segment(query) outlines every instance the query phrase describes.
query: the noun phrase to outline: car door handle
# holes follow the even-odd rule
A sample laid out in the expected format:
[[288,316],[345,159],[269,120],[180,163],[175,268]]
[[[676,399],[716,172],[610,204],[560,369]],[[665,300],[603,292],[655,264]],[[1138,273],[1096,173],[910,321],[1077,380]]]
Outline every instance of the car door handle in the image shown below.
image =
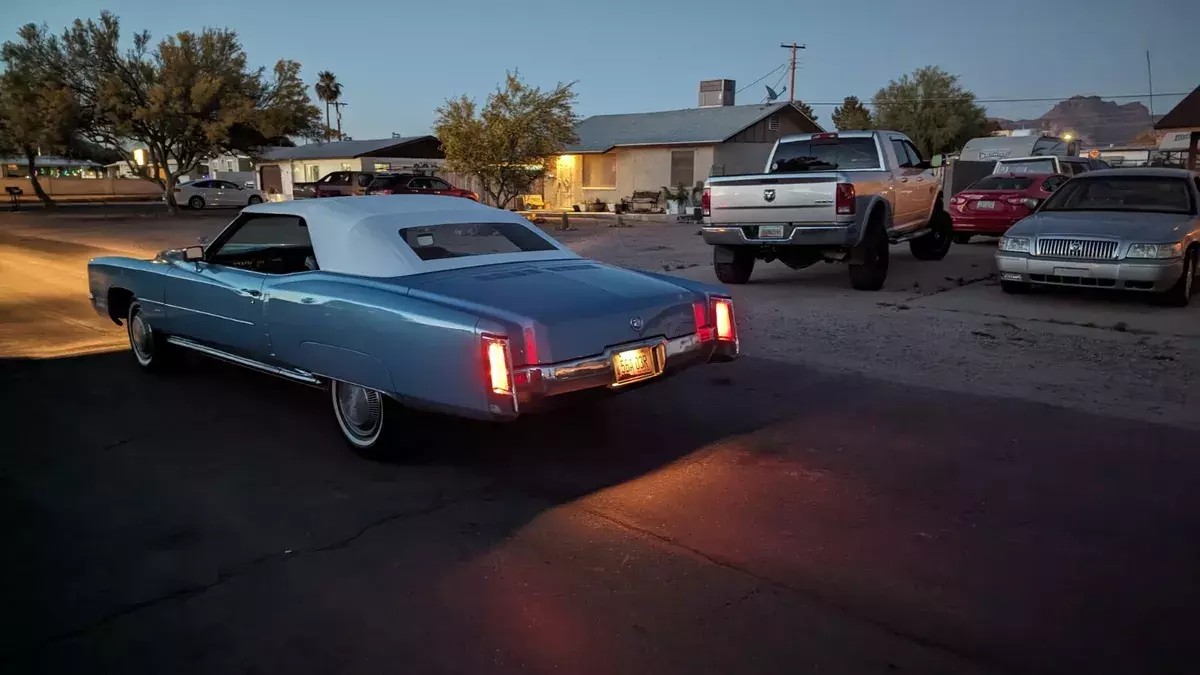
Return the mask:
[[242,289],[243,292],[251,296],[256,297],[261,296],[261,291],[254,289]]

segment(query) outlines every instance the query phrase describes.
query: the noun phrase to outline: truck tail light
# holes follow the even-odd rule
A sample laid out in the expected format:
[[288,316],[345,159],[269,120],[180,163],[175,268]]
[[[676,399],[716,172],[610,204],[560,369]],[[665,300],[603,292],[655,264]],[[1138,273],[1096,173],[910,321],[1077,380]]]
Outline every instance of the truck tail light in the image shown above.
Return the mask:
[[712,303],[714,320],[717,340],[722,341],[732,342],[737,340],[737,336],[736,325],[734,317],[732,300],[727,298],[715,298]]
[[503,396],[511,396],[513,392],[512,379],[512,372],[510,367],[508,341],[504,338],[484,335],[482,341],[487,369],[487,379],[489,390],[492,394]]
[[711,191],[709,187],[705,187],[702,194],[701,207],[703,216],[709,216],[711,213]]
[[701,342],[705,342],[712,341],[715,337],[715,331],[709,320],[709,309],[705,302],[698,301],[693,304],[693,312],[696,331],[698,338]]
[[856,191],[853,183],[838,183],[836,186],[836,214],[841,215],[851,215],[855,214]]
[[838,134],[833,132],[829,132],[825,133],[818,133],[811,136],[812,140],[834,139],[838,138]]

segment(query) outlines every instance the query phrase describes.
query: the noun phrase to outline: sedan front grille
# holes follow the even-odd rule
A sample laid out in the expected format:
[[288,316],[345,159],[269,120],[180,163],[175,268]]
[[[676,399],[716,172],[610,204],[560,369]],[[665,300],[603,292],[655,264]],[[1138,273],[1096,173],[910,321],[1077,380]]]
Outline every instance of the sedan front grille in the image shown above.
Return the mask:
[[1117,242],[1110,240],[1098,240],[1067,238],[1039,238],[1037,242],[1037,256],[1075,259],[1087,259],[1094,260],[1111,259],[1116,258]]

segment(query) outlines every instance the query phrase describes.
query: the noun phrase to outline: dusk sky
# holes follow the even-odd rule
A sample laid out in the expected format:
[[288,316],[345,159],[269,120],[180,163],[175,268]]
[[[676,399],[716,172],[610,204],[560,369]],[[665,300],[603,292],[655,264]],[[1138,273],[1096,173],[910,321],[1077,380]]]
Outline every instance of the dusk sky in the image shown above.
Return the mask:
[[[739,89],[785,62],[788,54],[778,44],[794,41],[807,45],[797,77],[798,97],[814,103],[834,102],[852,94],[867,100],[891,79],[931,63],[961,76],[962,83],[982,99],[1048,98],[1082,94],[1113,96],[1147,92],[1146,50],[1151,50],[1155,93],[1187,92],[1200,84],[1200,3],[1193,0],[948,2],[863,0],[851,3],[806,3],[793,0],[659,2],[626,0],[584,3],[537,1],[374,2],[206,0],[202,2],[111,0],[103,5],[120,17],[127,36],[146,28],[157,37],[206,25],[233,27],[239,32],[252,63],[268,66],[281,56],[301,61],[305,80],[312,83],[318,70],[333,70],[345,87],[344,131],[359,139],[428,133],[438,104],[463,92],[482,101],[510,69],[518,68],[526,81],[546,88],[560,81],[577,81],[577,110],[582,116],[695,107],[698,81],[710,78],[735,78]],[[20,24],[46,21],[56,32],[75,18],[98,15],[97,3],[80,0],[47,0],[43,2],[9,3],[0,19],[0,36],[11,40]],[[1054,102],[987,103],[989,115],[1011,118],[1037,117]],[[765,84],[786,86],[786,71],[782,70],[737,95],[737,103],[762,102]],[[1155,113],[1165,113],[1181,96],[1155,96]],[[819,121],[828,126],[832,105],[814,105]]]

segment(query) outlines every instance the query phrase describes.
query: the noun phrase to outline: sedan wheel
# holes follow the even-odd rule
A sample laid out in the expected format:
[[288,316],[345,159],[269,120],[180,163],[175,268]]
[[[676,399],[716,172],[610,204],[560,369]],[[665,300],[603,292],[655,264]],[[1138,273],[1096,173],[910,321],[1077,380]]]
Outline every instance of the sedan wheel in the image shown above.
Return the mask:
[[1197,249],[1191,249],[1185,257],[1184,268],[1180,278],[1173,288],[1167,291],[1165,297],[1167,304],[1178,307],[1184,307],[1188,305],[1193,294],[1195,285],[1195,279],[1197,272],[1197,258],[1200,253]]
[[154,329],[144,315],[140,301],[133,300],[130,304],[127,314],[126,323],[127,332],[132,352],[138,365],[146,372],[157,372],[163,370],[169,363],[171,356],[170,345],[166,342],[165,337]]
[[203,198],[199,196],[194,196],[188,200],[188,206],[193,209],[201,209],[205,207],[205,202]]
[[357,385],[334,380],[330,387],[332,405],[337,422],[344,438],[354,451],[362,455],[373,458],[377,457],[387,438],[384,434],[387,411],[392,407],[389,397],[378,391]]
[[263,201],[261,197],[257,195],[251,195],[248,200],[248,204],[252,206],[259,204]]

